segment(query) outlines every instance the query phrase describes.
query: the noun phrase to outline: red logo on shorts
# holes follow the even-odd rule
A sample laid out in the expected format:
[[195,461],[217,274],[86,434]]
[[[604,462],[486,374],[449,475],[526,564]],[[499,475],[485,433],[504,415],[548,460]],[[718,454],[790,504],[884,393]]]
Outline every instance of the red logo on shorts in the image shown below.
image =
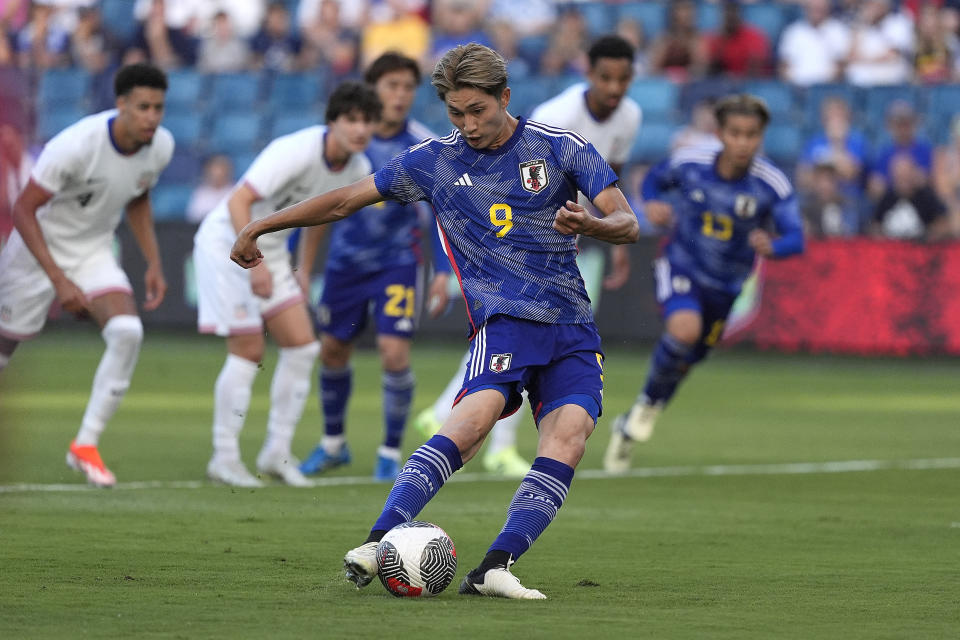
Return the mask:
[[496,373],[501,373],[509,369],[512,358],[512,354],[493,354],[491,358],[489,366],[490,370]]

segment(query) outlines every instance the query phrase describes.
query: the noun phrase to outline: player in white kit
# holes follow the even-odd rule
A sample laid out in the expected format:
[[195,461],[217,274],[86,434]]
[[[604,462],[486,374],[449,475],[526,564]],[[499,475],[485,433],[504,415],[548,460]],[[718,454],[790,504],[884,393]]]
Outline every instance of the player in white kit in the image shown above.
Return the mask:
[[54,299],[77,317],[91,317],[100,325],[106,348],[94,377],[92,392],[78,432],[67,451],[67,464],[84,473],[89,483],[106,488],[115,484],[115,475],[104,465],[98,450],[99,437],[124,396],[137,361],[143,333],[130,282],[111,251],[115,232],[125,210],[128,223],[146,261],[144,310],[154,310],[162,302],[167,287],[162,271],[148,193],[173,155],[174,137],[161,126],[167,80],[163,71],[144,63],[122,67],[115,76],[116,109],[85,117],[52,138],[44,148],[12,210],[16,229],[0,255],[0,371],[5,367],[19,342],[40,333]]
[[259,154],[231,194],[205,218],[196,235],[193,253],[198,287],[198,331],[225,337],[228,355],[214,387],[213,454],[206,471],[210,479],[234,486],[254,487],[263,485],[241,462],[238,438],[249,406],[252,386],[265,349],[264,326],[281,348],[271,387],[267,436],[256,462],[259,473],[274,476],[293,486],[313,486],[299,471],[299,462],[289,450],[309,392],[312,371],[320,349],[306,305],[305,296],[291,268],[291,255],[287,247],[289,230],[263,236],[261,244],[265,262],[248,271],[231,262],[229,256],[238,231],[248,223],[306,199],[359,180],[371,173],[371,166],[363,152],[369,142],[382,107],[373,90],[357,82],[345,82],[331,94],[326,113],[327,126],[315,126],[275,139]]
[[[640,127],[642,114],[639,105],[626,95],[633,78],[634,51],[632,45],[619,36],[604,36],[593,43],[588,52],[589,61],[588,82],[576,84],[534,109],[529,120],[578,132],[590,142],[618,174],[628,159],[631,147]],[[499,420],[491,433],[490,442],[482,460],[485,468],[492,473],[522,478],[531,466],[516,450],[516,432],[525,412],[518,411],[506,418]],[[470,354],[468,350],[457,373],[434,403],[417,416],[414,426],[426,436],[434,435],[451,412],[456,396],[462,387],[462,371],[468,366]],[[581,248],[578,263],[595,311],[599,300],[604,259],[600,248]],[[625,244],[611,247],[612,271],[602,283],[603,288],[616,289],[623,285],[629,276],[629,259]],[[590,204],[581,194],[580,204],[589,208]]]

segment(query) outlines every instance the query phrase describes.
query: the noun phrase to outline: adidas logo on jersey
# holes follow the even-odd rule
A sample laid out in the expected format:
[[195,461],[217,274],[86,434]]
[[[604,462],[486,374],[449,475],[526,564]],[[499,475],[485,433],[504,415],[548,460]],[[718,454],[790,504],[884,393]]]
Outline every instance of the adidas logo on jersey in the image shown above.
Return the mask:
[[457,180],[453,183],[457,186],[474,186],[470,177],[467,172],[465,173]]

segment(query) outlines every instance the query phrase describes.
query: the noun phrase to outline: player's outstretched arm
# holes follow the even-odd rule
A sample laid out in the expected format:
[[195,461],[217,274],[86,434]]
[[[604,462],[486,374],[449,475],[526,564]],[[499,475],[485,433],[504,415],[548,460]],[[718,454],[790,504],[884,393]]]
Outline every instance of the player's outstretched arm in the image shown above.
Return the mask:
[[12,214],[14,225],[24,242],[54,286],[58,300],[65,310],[76,315],[86,315],[89,311],[89,303],[81,289],[71,281],[53,259],[45,240],[37,218],[37,209],[47,203],[55,195],[38,185],[32,178],[18,197],[13,207]]
[[615,186],[611,185],[602,190],[593,200],[593,204],[603,217],[596,218],[577,203],[569,201],[557,211],[553,228],[564,234],[584,234],[614,244],[623,244],[636,242],[639,236],[639,225],[635,214],[620,190]]
[[126,208],[129,226],[145,260],[147,265],[144,277],[146,290],[145,295],[144,309],[150,311],[156,309],[163,301],[167,288],[167,284],[163,274],[160,254],[153,221],[153,216],[149,198],[149,192],[145,192],[131,201]]
[[262,256],[256,245],[256,239],[267,233],[289,228],[321,225],[344,218],[362,208],[384,200],[375,184],[373,175],[371,175],[350,185],[333,190],[306,200],[248,224],[241,230],[231,252],[231,259],[244,268],[252,268],[261,262]]

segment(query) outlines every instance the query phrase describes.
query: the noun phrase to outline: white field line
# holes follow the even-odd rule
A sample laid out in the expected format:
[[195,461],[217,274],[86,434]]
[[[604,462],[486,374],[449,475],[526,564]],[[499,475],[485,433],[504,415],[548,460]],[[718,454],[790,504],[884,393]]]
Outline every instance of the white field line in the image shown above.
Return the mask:
[[[729,465],[653,467],[644,467],[632,469],[625,473],[613,475],[601,470],[589,469],[576,472],[576,478],[589,480],[621,478],[732,476],[799,475],[881,471],[886,470],[915,470],[960,469],[960,458],[936,458],[931,459],[879,460],[860,460],[789,463]],[[141,481],[117,483],[114,490],[171,489],[196,489],[212,485],[205,481]],[[0,494],[9,493],[80,491],[95,490],[84,484],[20,484],[0,485]],[[345,476],[315,479],[317,487],[379,484],[368,476]],[[455,482],[474,482],[504,481],[508,479],[483,473],[458,473],[449,480]],[[268,486],[283,486],[276,484]]]

